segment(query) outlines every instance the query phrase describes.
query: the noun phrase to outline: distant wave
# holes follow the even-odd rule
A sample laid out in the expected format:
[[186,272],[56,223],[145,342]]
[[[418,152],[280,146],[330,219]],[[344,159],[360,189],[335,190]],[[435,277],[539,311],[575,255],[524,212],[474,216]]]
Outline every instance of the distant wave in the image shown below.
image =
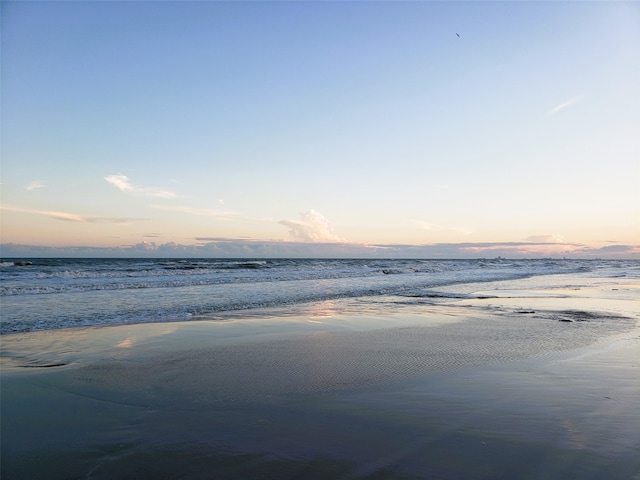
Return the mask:
[[179,260],[69,259],[36,259],[30,266],[16,267],[11,259],[5,259],[0,265],[0,294],[3,310],[0,333],[6,333],[80,326],[107,325],[192,319],[196,316],[283,306],[290,308],[312,302],[397,295],[409,300],[434,302],[466,297],[462,294],[446,294],[433,289],[447,285],[485,282],[573,272],[588,274],[593,270],[598,274],[640,276],[640,262],[528,261],[454,260],[340,260],[284,259],[230,260],[208,259]]

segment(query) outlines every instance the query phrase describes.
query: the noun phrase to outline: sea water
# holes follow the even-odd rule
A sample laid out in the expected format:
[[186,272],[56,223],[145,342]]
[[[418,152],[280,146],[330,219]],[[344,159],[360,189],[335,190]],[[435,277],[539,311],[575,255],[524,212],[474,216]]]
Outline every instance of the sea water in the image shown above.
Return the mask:
[[294,315],[311,302],[360,298],[373,303],[381,297],[400,296],[406,301],[421,301],[465,294],[437,293],[439,287],[461,284],[470,284],[566,273],[615,277],[628,276],[637,279],[640,275],[640,261],[568,260],[415,260],[323,259],[1,259],[0,270],[1,334],[84,326],[115,325],[151,322],[186,321],[196,319],[223,320],[229,315],[239,312],[249,314],[273,307],[282,307]]

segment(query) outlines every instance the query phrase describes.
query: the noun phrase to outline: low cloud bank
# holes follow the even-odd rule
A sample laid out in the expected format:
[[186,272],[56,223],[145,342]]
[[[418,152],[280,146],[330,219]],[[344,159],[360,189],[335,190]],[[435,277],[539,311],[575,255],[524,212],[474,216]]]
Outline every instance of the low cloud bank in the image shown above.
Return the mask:
[[640,259],[640,245],[613,245],[600,248],[593,248],[577,244],[563,244],[560,249],[557,243],[508,242],[496,243],[444,243],[424,245],[368,245],[336,242],[276,241],[266,241],[243,239],[199,238],[195,245],[183,245],[172,242],[161,244],[153,242],[144,242],[134,245],[107,248],[83,246],[54,247],[11,244],[0,245],[0,257],[5,258],[104,258],[373,258],[423,258],[446,259],[489,258],[591,258],[614,259]]

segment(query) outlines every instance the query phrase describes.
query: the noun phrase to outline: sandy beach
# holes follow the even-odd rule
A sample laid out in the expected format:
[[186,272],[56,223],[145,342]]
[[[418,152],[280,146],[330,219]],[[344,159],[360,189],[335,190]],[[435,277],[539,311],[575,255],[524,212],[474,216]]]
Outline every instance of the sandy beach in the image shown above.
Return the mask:
[[[494,478],[640,478],[640,329],[637,311],[640,287],[623,279],[577,279],[561,276],[471,285],[475,298],[399,306],[383,316],[360,299],[348,308],[334,309],[329,301],[308,305],[308,315],[291,317],[278,310],[225,319],[61,330],[2,336],[2,479],[319,478]],[[464,291],[464,284],[442,288]]]

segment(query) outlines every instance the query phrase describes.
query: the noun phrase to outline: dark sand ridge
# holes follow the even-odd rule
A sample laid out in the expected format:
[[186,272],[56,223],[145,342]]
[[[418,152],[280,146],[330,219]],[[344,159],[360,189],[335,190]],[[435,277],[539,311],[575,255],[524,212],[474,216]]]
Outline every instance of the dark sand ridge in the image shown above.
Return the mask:
[[[3,355],[10,357],[3,372],[3,478],[336,478],[514,478],[596,478],[606,472],[608,478],[631,478],[640,468],[635,452],[640,445],[638,437],[639,333],[630,303],[636,298],[631,289],[606,287],[546,293],[509,289],[507,297],[466,300],[462,304],[417,307],[430,315],[412,319],[413,310],[400,309],[402,319],[384,318],[395,327],[345,331],[328,330],[307,332],[309,323],[293,335],[283,333],[281,324],[273,335],[243,335],[242,330],[256,330],[254,325],[226,324],[236,332],[226,337],[212,323],[90,329],[10,338]],[[36,353],[32,348],[45,336],[52,352]],[[498,297],[508,291],[492,291],[481,297]]]

